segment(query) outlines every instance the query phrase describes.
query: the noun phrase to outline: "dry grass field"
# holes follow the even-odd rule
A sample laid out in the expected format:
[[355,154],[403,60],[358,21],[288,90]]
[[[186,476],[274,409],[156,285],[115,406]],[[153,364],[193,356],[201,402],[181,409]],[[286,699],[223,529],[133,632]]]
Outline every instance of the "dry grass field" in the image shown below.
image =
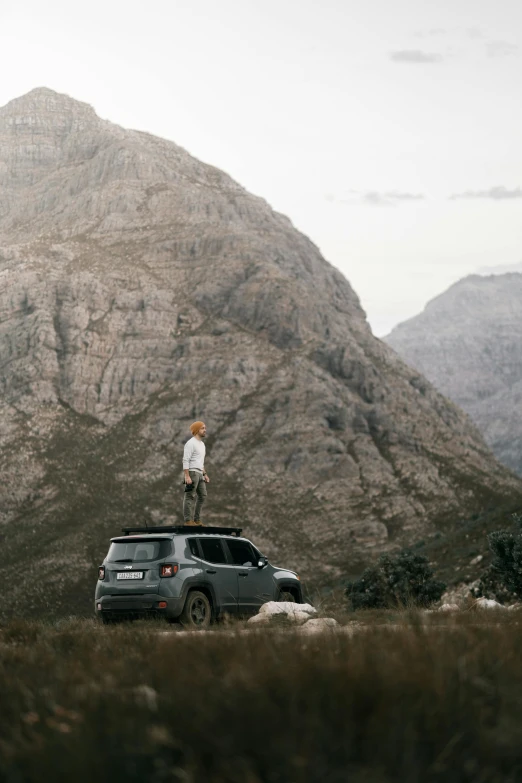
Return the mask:
[[88,620],[64,620],[52,625],[16,619],[0,627],[0,780],[4,783],[39,783],[43,780],[83,783],[168,781],[188,783],[352,783],[425,782],[508,783],[522,780],[522,626],[514,613],[465,612],[454,616],[424,615],[413,612],[364,612],[353,631],[311,635],[278,626],[244,634],[244,625],[230,626],[228,632],[180,633],[158,624],[141,622],[104,628]]

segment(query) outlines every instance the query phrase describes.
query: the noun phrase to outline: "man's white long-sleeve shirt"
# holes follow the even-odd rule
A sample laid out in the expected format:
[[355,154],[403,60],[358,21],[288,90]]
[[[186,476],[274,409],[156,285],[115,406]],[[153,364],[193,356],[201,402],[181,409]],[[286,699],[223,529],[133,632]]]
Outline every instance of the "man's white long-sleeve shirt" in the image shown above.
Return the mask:
[[185,443],[183,458],[183,470],[197,470],[204,471],[204,462],[206,450],[205,445],[202,441],[194,437],[193,437]]

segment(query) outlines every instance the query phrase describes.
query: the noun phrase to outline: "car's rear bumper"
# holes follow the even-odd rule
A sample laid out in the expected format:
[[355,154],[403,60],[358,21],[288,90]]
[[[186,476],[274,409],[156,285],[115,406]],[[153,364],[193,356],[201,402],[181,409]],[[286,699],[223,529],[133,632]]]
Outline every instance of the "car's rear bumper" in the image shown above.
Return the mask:
[[94,605],[95,614],[100,619],[110,620],[115,619],[130,619],[142,617],[164,617],[168,619],[177,619],[183,610],[183,602],[181,598],[169,598],[156,594],[155,595],[117,596],[106,595],[95,600]]

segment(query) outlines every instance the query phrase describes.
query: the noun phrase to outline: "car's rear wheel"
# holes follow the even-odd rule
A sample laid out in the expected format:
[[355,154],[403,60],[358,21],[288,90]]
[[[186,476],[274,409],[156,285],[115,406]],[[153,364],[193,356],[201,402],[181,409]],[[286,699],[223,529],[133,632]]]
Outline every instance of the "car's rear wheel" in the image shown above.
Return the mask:
[[205,630],[210,626],[211,618],[211,606],[209,600],[205,594],[199,591],[193,591],[188,594],[183,611],[180,617],[180,622],[187,628],[195,630]]
[[296,602],[296,600],[293,594],[285,590],[281,590],[279,594],[278,601],[281,602]]

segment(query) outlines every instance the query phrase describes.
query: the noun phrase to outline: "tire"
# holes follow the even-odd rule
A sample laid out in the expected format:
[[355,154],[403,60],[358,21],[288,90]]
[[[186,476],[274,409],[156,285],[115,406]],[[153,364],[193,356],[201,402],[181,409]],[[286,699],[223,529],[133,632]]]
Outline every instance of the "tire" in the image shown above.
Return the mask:
[[291,602],[295,604],[296,600],[293,594],[285,590],[281,590],[278,597],[278,601],[281,602]]
[[179,619],[182,625],[187,628],[193,630],[205,630],[209,628],[212,614],[211,605],[206,595],[200,591],[195,590],[188,594],[183,610]]

